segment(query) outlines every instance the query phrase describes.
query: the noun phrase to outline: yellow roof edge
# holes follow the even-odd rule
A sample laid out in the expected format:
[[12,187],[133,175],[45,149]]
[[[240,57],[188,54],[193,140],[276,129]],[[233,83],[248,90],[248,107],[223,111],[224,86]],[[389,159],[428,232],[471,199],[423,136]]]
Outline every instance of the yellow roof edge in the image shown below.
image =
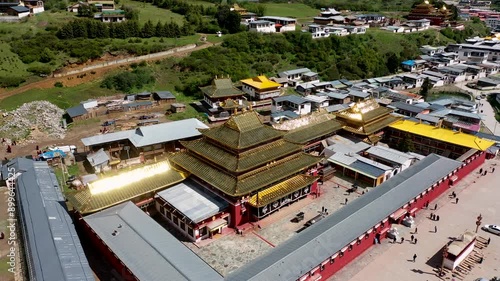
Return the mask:
[[483,151],[487,150],[487,149],[496,143],[473,135],[461,132],[457,132],[452,130],[412,121],[408,120],[400,120],[393,123],[388,127],[411,133],[454,144]]

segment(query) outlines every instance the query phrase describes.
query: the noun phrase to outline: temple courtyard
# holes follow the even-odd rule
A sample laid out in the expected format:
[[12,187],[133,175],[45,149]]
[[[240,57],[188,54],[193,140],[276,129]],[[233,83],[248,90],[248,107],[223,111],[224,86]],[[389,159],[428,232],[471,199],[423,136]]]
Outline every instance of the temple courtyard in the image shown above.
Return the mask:
[[[279,244],[284,243],[290,238],[295,235],[303,228],[305,223],[319,214],[324,206],[329,214],[344,206],[346,197],[350,202],[360,196],[364,190],[369,191],[371,188],[364,189],[358,188],[357,192],[348,193],[347,190],[352,187],[352,183],[345,179],[334,177],[320,186],[320,196],[314,199],[312,195],[289,206],[283,208],[258,222],[244,226],[243,235],[236,234],[232,229],[225,229],[228,233],[209,239],[204,240],[196,244],[189,242],[184,243],[221,274],[225,275],[243,265],[258,257]],[[290,222],[299,211],[304,213],[304,219],[298,223]]]
[[[450,239],[460,236],[465,230],[474,232],[476,228],[476,218],[480,213],[483,217],[482,224],[500,224],[500,206],[499,202],[500,194],[500,169],[496,169],[496,173],[489,173],[485,176],[479,176],[478,170],[472,173],[461,181],[454,190],[459,200],[458,205],[449,196],[451,190],[432,203],[429,210],[422,210],[418,212],[415,220],[418,233],[413,234],[414,230],[407,227],[401,226],[397,229],[405,239],[404,243],[393,243],[387,239],[383,240],[381,244],[371,248],[328,280],[333,281],[341,280],[360,281],[364,280],[379,281],[391,280],[420,281],[448,280],[453,281],[465,280],[467,281],[482,277],[489,279],[495,276],[500,276],[500,237],[479,229],[477,233],[481,238],[491,238],[491,244],[480,250],[484,258],[482,265],[475,263],[468,273],[453,276],[449,271],[444,277],[440,278],[436,275],[437,269],[441,264],[442,256],[440,250]],[[481,168],[491,171],[492,166],[500,168],[500,160],[488,160]],[[431,213],[439,215],[440,221],[433,221],[429,219]],[[412,233],[418,240],[417,245],[410,243],[410,237]],[[412,260],[415,253],[417,255],[416,262]],[[434,233],[434,226],[438,227],[438,232]],[[434,211],[434,203],[439,207]]]

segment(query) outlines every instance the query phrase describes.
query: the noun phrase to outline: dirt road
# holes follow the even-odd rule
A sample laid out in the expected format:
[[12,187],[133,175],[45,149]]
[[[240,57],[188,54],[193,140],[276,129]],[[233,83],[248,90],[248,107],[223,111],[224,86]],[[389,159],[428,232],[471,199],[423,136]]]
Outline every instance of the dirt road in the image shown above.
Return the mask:
[[[10,90],[4,88],[0,90],[0,100],[12,96],[25,92],[32,89],[42,89],[53,88],[56,82],[60,82],[67,87],[72,87],[83,83],[87,83],[103,77],[108,72],[114,69],[127,67],[130,63],[122,63],[105,66],[88,71],[61,77],[49,77],[40,81],[30,83],[14,89]],[[220,44],[221,43],[214,43],[206,42],[206,43],[191,49],[153,58],[145,59],[138,61],[152,61],[161,60],[170,57],[183,57],[188,55],[192,52],[196,51]],[[76,77],[84,74],[88,74],[81,78]],[[85,65],[80,68],[91,66],[92,65]],[[79,68],[74,68],[72,70],[76,70]],[[138,63],[137,59],[134,63]],[[102,60],[98,63],[101,64]]]

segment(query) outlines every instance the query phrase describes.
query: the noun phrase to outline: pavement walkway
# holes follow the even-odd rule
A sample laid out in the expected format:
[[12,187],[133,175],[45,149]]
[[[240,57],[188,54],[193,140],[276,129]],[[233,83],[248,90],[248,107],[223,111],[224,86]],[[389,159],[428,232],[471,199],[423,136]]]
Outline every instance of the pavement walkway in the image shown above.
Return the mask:
[[[328,280],[333,281],[341,280],[360,281],[368,280],[373,281],[400,280],[410,281],[465,280],[474,280],[479,277],[491,278],[495,276],[500,276],[500,237],[479,230],[477,234],[487,239],[491,238],[491,245],[481,250],[484,255],[484,263],[476,264],[470,273],[463,280],[449,274],[442,279],[435,275],[441,259],[440,249],[451,239],[458,237],[466,230],[475,231],[475,223],[477,215],[482,214],[484,224],[500,224],[500,210],[498,200],[500,193],[498,182],[500,182],[500,174],[498,170],[494,173],[489,173],[485,176],[481,176],[475,171],[458,183],[456,187],[445,193],[430,205],[432,209],[436,203],[438,210],[422,210],[418,212],[415,220],[418,233],[413,235],[419,240],[417,245],[409,242],[409,237],[414,230],[403,226],[398,227],[400,234],[407,240],[402,244],[393,244],[387,239],[383,240],[381,244],[371,248]],[[488,160],[483,168],[500,167],[500,160]],[[448,196],[452,191],[456,192],[460,202],[457,204]],[[431,212],[440,216],[440,222],[430,220],[429,216]],[[413,254],[417,255],[416,263],[412,261]],[[438,232],[434,233],[434,227],[438,227]]]

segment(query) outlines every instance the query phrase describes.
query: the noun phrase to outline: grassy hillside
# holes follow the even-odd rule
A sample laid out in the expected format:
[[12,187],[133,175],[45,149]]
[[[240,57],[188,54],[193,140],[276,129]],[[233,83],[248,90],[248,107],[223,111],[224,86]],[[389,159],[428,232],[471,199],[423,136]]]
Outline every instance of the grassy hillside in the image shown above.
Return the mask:
[[278,16],[296,18],[300,20],[309,20],[318,15],[320,10],[312,8],[308,5],[297,3],[290,3],[292,4],[284,3],[266,3],[262,5],[264,5],[266,10],[265,11],[265,15],[270,16]]
[[149,20],[155,23],[159,21],[164,22],[168,22],[173,21],[182,24],[184,19],[182,15],[174,13],[169,10],[163,9],[157,8],[159,7],[154,6],[150,3],[141,2],[129,0],[121,0],[119,6],[124,5],[138,9],[140,11],[139,16],[139,21],[142,25]]

